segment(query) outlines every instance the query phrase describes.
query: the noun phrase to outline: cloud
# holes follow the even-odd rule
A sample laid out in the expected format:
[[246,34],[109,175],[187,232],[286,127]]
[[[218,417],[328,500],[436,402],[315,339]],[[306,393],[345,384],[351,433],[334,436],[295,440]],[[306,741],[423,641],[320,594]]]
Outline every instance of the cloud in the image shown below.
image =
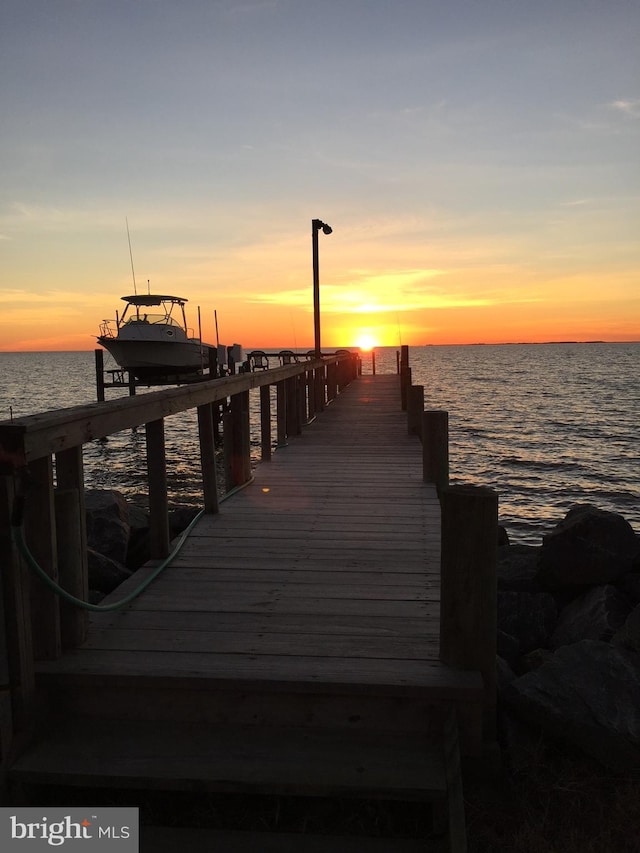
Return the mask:
[[617,99],[608,104],[609,107],[618,111],[631,118],[640,118],[640,99]]
[[[494,300],[488,296],[448,292],[433,286],[432,280],[445,275],[445,271],[437,269],[419,269],[399,270],[389,269],[384,271],[350,270],[341,284],[323,284],[321,290],[321,305],[323,314],[375,314],[405,312],[425,309],[480,306],[491,305]],[[309,290],[293,288],[269,293],[250,294],[247,298],[250,302],[303,308],[310,312],[312,308]]]

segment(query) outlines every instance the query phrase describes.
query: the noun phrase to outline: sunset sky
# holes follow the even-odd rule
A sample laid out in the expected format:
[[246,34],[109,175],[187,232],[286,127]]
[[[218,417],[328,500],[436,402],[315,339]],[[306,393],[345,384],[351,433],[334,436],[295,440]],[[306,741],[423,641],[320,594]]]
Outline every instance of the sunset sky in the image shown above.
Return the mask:
[[197,0],[2,0],[0,18],[0,350],[93,349],[101,320],[112,316],[133,287],[126,224],[128,218],[138,292],[174,293],[189,298],[189,320],[195,328],[200,305],[205,339],[214,341],[214,309],[223,341],[264,348],[313,346],[311,220],[317,216],[332,226],[333,235],[320,235],[322,342],[326,348],[358,344],[366,334],[378,345],[571,340],[640,340],[640,4],[631,0]]

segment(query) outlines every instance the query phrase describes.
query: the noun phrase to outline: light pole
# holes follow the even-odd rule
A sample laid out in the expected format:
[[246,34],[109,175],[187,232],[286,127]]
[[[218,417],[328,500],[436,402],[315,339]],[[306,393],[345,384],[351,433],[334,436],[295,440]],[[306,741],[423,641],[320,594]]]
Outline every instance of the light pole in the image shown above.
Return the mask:
[[332,233],[332,228],[318,219],[312,219],[312,248],[313,270],[313,288],[314,310],[314,332],[315,354],[316,358],[321,357],[320,328],[320,309],[319,286],[318,238],[318,234],[321,229],[324,234],[328,235]]

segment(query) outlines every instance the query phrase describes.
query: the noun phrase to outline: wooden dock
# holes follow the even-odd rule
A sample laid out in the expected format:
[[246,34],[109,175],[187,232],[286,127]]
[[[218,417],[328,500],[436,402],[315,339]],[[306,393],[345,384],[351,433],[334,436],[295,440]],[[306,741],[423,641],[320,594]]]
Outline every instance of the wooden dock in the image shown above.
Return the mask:
[[[47,726],[9,770],[12,784],[236,792],[278,795],[359,797],[435,802],[434,829],[445,849],[464,850],[464,823],[457,756],[459,731],[464,752],[473,753],[482,741],[483,680],[479,671],[450,667],[440,660],[440,505],[434,484],[423,481],[422,448],[401,409],[398,376],[358,377],[300,433],[255,470],[252,481],[199,521],[177,558],[139,598],[119,612],[92,614],[86,642],[56,659],[35,662],[36,681],[48,718]],[[120,599],[154,569],[144,567],[103,602]],[[276,849],[305,850],[300,838]],[[405,849],[394,841],[389,850]]]

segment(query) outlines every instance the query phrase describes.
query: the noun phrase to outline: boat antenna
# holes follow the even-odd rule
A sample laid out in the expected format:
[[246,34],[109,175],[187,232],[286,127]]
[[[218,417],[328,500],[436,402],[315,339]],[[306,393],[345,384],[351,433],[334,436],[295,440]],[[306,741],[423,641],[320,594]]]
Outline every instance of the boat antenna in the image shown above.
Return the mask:
[[216,334],[216,345],[218,349],[219,347],[219,334],[218,327],[217,310],[214,309],[214,315]]
[[137,295],[137,289],[136,284],[134,267],[132,254],[132,250],[128,223],[128,219],[126,216],[126,224],[130,257],[132,273],[134,289],[134,294]]

